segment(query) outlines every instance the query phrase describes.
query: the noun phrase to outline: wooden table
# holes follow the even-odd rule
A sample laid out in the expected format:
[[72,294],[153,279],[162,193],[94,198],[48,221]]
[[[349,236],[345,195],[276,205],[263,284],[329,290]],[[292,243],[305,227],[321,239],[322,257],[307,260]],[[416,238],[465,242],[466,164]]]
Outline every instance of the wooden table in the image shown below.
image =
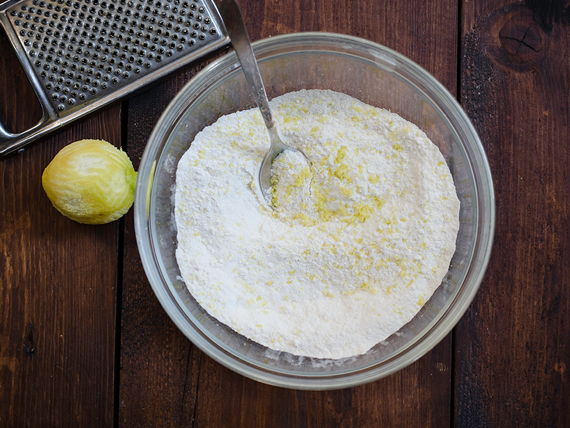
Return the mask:
[[[424,357],[403,370],[384,379],[355,388],[326,392],[291,391],[264,385],[235,374],[203,354],[178,331],[159,304],[143,272],[135,241],[132,210],[122,220],[103,226],[82,226],[62,216],[52,207],[41,187],[41,173],[60,148],[82,138],[102,138],[124,148],[137,168],[147,139],[160,114],[181,87],[215,54],[137,96],[97,112],[27,147],[25,151],[0,162],[0,427],[193,427],[255,426],[278,427],[378,427],[570,427],[570,250],[569,246],[570,166],[570,6],[563,0],[527,0],[526,5],[498,0],[310,0],[239,0],[253,40],[284,33],[304,31],[329,31],[359,36],[395,49],[423,66],[457,96],[479,133],[490,162],[495,187],[497,220],[494,247],[487,274],[473,303],[452,333]],[[40,114],[25,77],[2,34],[0,48],[0,115],[12,130],[24,129],[37,121]]]

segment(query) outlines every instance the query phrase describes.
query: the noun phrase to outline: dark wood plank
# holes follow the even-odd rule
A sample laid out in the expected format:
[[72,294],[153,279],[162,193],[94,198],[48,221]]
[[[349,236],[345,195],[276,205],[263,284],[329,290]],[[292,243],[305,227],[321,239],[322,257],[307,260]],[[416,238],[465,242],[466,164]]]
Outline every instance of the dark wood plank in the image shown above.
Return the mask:
[[[64,217],[52,207],[41,185],[42,171],[61,148],[73,141],[84,138],[102,138],[120,145],[120,106],[105,110],[27,148],[24,152],[0,161],[0,340],[0,427],[104,427],[113,425],[115,337],[115,315],[118,269],[117,246],[119,223],[97,226],[80,225]],[[9,54],[7,44],[0,45],[0,83],[10,86],[2,94],[2,104],[10,113],[8,121],[12,129],[23,129],[31,125],[29,117],[35,111],[27,103],[35,103],[33,92],[25,87],[14,56]]]
[[232,372],[202,354],[200,358],[200,367],[195,426],[220,427],[230,426],[251,427],[290,427],[294,426],[326,428],[339,426],[346,427],[379,427],[383,426],[398,427],[444,427],[450,424],[450,367],[440,361],[449,358],[450,348],[445,340],[430,353],[416,363],[385,379],[354,388],[332,391],[299,391],[277,388],[253,381]]
[[486,1],[464,1],[464,28],[461,100],[479,133],[489,158],[496,191],[497,217],[494,249],[487,274],[472,306],[457,328],[457,427],[566,427],[570,425],[568,406],[570,399],[569,367],[570,363],[570,238],[569,229],[570,183],[569,162],[570,108],[567,100],[570,89],[569,53],[570,37],[568,2],[528,2],[532,9],[520,5],[500,6]]
[[[260,384],[233,373],[215,362],[191,345],[169,320],[154,296],[141,268],[130,218],[125,227],[124,289],[122,303],[122,334],[119,423],[124,426],[339,426],[376,426],[389,423],[394,426],[449,426],[451,407],[451,335],[420,360],[397,374],[365,386],[340,391],[324,392],[291,391]],[[240,3],[252,40],[295,31],[332,31],[360,36],[391,47],[410,57],[431,72],[454,93],[457,85],[458,4],[453,1],[368,2],[363,0],[334,2],[293,0],[285,1],[266,1],[242,0]],[[128,123],[128,151],[133,161],[142,155],[143,147],[162,110],[192,73],[181,74],[129,102]]]
[[101,226],[80,225],[64,217],[52,207],[41,185],[41,173],[58,150],[70,142],[87,137],[101,138],[120,143],[120,107],[114,107],[92,116],[87,120],[33,146],[22,153],[0,161],[0,175],[3,188],[0,197],[0,297],[2,303],[0,322],[0,426],[18,427],[22,426],[95,427],[111,426],[113,421],[115,337],[115,314],[118,266],[117,252],[118,222]]

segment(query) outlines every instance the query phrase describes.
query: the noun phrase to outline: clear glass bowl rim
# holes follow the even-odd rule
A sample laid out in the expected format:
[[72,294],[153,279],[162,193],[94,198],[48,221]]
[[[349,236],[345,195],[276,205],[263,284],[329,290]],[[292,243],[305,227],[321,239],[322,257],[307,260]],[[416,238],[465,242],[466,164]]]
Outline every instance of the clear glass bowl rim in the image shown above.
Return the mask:
[[[411,60],[388,48],[361,38],[333,33],[317,32],[306,32],[289,34],[262,39],[252,44],[255,53],[260,56],[280,49],[302,48],[308,45],[356,56],[382,59],[385,68],[387,61],[423,82],[423,88],[442,111],[455,119],[456,130],[463,148],[467,153],[477,189],[477,232],[472,261],[463,283],[459,285],[453,301],[449,302],[421,337],[417,338],[398,354],[370,367],[352,372],[340,374],[294,375],[272,371],[237,358],[234,354],[206,332],[197,330],[188,325],[181,314],[180,306],[161,273],[155,256],[149,223],[149,212],[156,162],[168,137],[190,104],[188,100],[195,101],[208,86],[209,76],[225,71],[225,75],[240,66],[237,57],[233,51],[213,61],[189,81],[171,102],[155,126],[141,159],[137,181],[134,208],[134,215],[136,239],[144,269],[157,298],[173,322],[192,342],[213,359],[230,369],[254,380],[281,387],[314,390],[326,390],[350,387],[373,381],[398,371],[425,355],[450,332],[464,314],[476,294],[484,275],[491,253],[495,223],[495,202],[491,172],[480,140],[468,117],[452,95],[429,73]],[[462,144],[465,139],[470,141],[469,147]]]

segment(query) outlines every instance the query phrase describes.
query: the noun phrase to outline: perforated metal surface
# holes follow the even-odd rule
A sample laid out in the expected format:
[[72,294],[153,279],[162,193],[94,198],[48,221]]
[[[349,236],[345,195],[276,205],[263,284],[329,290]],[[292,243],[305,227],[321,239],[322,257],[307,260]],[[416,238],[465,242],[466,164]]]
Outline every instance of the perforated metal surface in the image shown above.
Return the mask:
[[230,42],[213,0],[12,0],[0,1],[0,24],[4,29],[37,95],[43,110],[42,118],[38,124],[24,132],[13,134],[0,122],[0,156],[13,152],[28,143],[90,112],[122,97],[190,62],[199,57]]
[[212,14],[211,5],[201,0],[30,0],[21,2],[7,10],[7,15],[42,87],[59,117],[111,92],[123,87],[187,54],[224,38],[220,31],[219,18]]

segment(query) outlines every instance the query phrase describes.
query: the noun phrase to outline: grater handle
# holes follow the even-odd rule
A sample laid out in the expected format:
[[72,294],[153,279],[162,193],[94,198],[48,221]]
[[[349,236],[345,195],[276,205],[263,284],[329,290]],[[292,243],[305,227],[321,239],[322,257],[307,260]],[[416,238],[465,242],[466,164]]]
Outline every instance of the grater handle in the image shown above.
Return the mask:
[[44,114],[38,124],[20,133],[10,133],[5,127],[1,119],[0,120],[0,156],[4,156],[19,149],[33,140],[48,132],[45,126],[51,120]]

